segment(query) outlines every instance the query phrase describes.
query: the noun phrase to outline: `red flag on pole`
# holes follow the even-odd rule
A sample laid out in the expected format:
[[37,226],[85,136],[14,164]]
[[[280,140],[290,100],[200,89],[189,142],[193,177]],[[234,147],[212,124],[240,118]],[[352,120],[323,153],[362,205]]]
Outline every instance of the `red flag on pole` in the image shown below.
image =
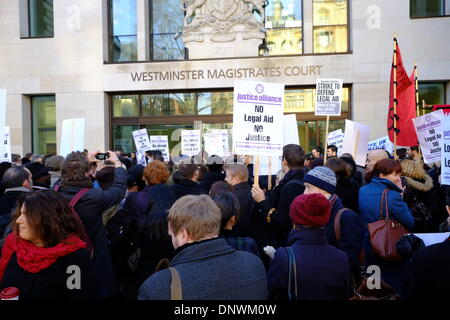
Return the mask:
[[[416,117],[416,110],[414,72],[409,77],[404,68],[400,50],[396,39],[394,39],[396,47],[394,53],[396,56],[396,65],[392,64],[390,79],[390,86],[389,109],[387,123],[388,133],[390,141],[394,143],[394,129],[397,133],[397,145],[402,146],[414,146],[418,144],[418,139],[414,127],[412,119]],[[394,91],[396,88],[396,100],[397,98],[396,114],[394,114]],[[394,83],[394,71],[396,71],[396,80],[397,84]],[[396,128],[394,128],[394,117],[396,117]]]

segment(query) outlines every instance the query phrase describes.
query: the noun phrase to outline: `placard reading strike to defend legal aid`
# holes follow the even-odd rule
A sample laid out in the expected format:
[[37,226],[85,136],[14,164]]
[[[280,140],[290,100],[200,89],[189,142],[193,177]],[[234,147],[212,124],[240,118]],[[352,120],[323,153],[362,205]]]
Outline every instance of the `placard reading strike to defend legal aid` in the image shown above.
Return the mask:
[[342,89],[343,79],[316,79],[316,103],[315,116],[341,116]]
[[181,137],[181,150],[182,154],[190,156],[194,156],[199,154],[201,151],[201,137],[200,130],[182,130]]
[[442,121],[444,113],[442,109],[432,112],[422,116],[412,119],[414,123],[415,128],[419,142],[423,155],[424,162],[427,164],[435,162],[441,161],[441,143],[443,131],[442,126]]
[[256,81],[235,81],[234,86],[233,132],[233,141],[234,153],[244,155],[278,156],[282,154],[283,140],[283,131],[284,85],[276,83],[268,83]]
[[169,149],[168,136],[150,136],[150,141],[151,149],[149,150],[158,150],[162,152],[162,156],[164,157],[164,161],[168,161],[170,160],[169,153]]
[[132,131],[133,138],[136,146],[137,151],[138,151],[143,154],[145,154],[145,151],[151,150],[151,146],[148,134],[147,129],[142,129],[138,130]]

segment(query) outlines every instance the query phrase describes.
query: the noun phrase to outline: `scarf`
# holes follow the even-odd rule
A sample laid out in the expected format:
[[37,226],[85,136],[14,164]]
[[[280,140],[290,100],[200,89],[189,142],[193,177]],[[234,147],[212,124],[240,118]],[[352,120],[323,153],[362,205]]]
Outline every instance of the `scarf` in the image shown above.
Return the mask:
[[12,233],[5,240],[2,250],[2,254],[0,260],[0,283],[2,279],[10,259],[15,252],[16,254],[18,263],[21,268],[30,273],[37,273],[47,268],[57,261],[58,258],[65,256],[87,246],[87,244],[75,235],[71,235],[64,241],[52,247],[47,248],[35,246],[31,241],[27,241]]

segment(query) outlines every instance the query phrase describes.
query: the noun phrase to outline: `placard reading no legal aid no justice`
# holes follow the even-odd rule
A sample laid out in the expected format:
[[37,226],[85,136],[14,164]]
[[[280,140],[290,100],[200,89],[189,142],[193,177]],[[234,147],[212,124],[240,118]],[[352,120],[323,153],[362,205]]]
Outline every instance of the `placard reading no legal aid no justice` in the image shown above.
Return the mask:
[[233,143],[234,153],[244,155],[281,156],[283,144],[283,122],[284,94],[284,84],[274,83],[268,83],[256,81],[235,81],[234,86],[233,134]]

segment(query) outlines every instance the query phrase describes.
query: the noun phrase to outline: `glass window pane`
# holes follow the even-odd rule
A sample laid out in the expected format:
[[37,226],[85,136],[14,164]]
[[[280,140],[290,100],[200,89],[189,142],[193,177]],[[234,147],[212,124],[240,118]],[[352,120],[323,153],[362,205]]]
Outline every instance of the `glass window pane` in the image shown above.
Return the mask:
[[137,95],[112,95],[113,113],[113,117],[132,117],[139,116],[139,112],[138,97]]
[[113,128],[113,150],[116,150],[116,148],[120,148],[123,153],[128,153],[136,151],[136,148],[132,136],[132,131],[138,130],[140,128],[136,125],[131,126],[127,125],[114,125]]
[[[345,120],[331,120],[331,118],[330,117],[329,126],[329,133],[340,129],[345,130]],[[326,121],[318,121],[320,130],[320,147],[321,145],[323,149],[323,147],[325,140],[324,141],[326,130]]]
[[137,36],[113,36],[113,61],[118,62],[137,61]]
[[294,0],[272,0],[274,1],[269,1],[269,3],[265,10],[266,19],[265,26],[267,29],[278,28],[287,28],[302,27],[302,1]]
[[112,58],[114,62],[131,61],[137,61],[137,20],[136,13],[137,15],[136,0],[112,0],[111,15],[112,34],[111,41]]
[[347,44],[347,26],[329,26],[325,27],[314,27],[314,53],[325,53],[346,52],[348,51]]
[[169,103],[171,114],[178,115],[192,115],[197,113],[197,107],[198,103],[199,95],[195,93],[173,93],[169,95]]
[[54,35],[53,18],[53,0],[29,0],[29,23],[30,37],[50,37]]
[[33,152],[36,154],[56,154],[56,113],[55,96],[40,96],[31,98],[32,108],[33,136]]
[[313,5],[313,20],[314,26],[340,25],[347,25],[347,0],[314,0]]
[[142,116],[146,117],[153,116],[166,116],[171,115],[169,103],[168,94],[151,94],[149,95],[143,95],[141,99],[142,99]]
[[444,15],[444,0],[410,0],[410,13],[411,17],[421,17],[440,16]]
[[308,128],[307,126],[308,141],[307,148],[308,152],[311,152],[312,148],[313,148],[318,145],[317,138],[317,122],[315,121],[306,121]]
[[112,0],[112,27],[114,36],[123,36],[136,35],[137,31],[137,16],[136,0]]
[[269,50],[269,55],[295,54],[302,54],[302,28],[296,28],[294,29],[268,29],[266,33],[266,43]]
[[230,92],[213,92],[212,95],[212,101],[211,114],[232,114],[233,112],[233,102],[234,96],[232,91],[228,91]]
[[419,103],[421,107],[422,105],[422,100],[425,100],[425,104],[434,105],[444,104],[445,102],[445,84],[443,83],[419,83]]
[[284,111],[285,113],[302,112],[315,112],[315,89],[296,89],[294,90],[287,90],[285,93],[285,102]]
[[153,0],[151,6],[152,28],[151,32],[152,52],[152,60],[181,60],[185,58],[185,49],[182,37],[182,34],[184,25],[184,12],[181,8],[180,0]]
[[153,56],[153,60],[180,60],[184,59],[185,55],[185,47],[180,34],[176,39],[174,33],[169,34],[162,34],[152,35]]

